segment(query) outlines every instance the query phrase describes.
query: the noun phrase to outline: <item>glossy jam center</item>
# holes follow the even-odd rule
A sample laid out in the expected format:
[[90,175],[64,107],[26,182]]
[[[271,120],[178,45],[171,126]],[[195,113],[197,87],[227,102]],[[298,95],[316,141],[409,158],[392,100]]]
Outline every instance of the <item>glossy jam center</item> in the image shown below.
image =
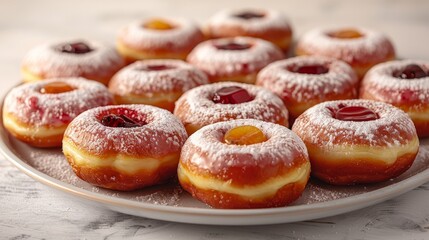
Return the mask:
[[253,98],[245,89],[237,86],[232,86],[230,87],[224,87],[215,92],[215,93],[212,99],[214,103],[229,104],[238,104],[248,102],[254,99]]
[[103,116],[102,120],[101,118],[101,122],[104,126],[113,127],[117,127],[126,128],[139,127],[145,125],[145,123],[141,123],[137,122],[130,118],[122,114],[117,115],[113,114],[108,114],[110,115]]
[[215,46],[217,49],[224,50],[233,50],[237,51],[249,49],[251,46],[251,44],[246,43],[228,42],[226,43],[219,43],[215,44]]
[[263,132],[258,128],[254,126],[248,125],[242,125],[244,126],[239,126],[231,129],[227,131],[224,137],[224,142],[228,144],[241,145],[248,145],[265,142],[267,139]]
[[75,43],[71,43],[65,44],[60,47],[60,51],[65,53],[80,54],[84,54],[92,51],[93,49],[90,48],[86,43],[82,42],[73,42]]
[[316,75],[323,74],[327,73],[329,70],[328,68],[322,65],[306,65],[304,66],[298,66],[295,68],[291,70],[294,72],[304,74],[312,74]]
[[404,70],[401,71],[393,75],[397,78],[406,79],[415,79],[420,78],[427,77],[429,74],[424,71],[419,65],[414,64],[410,64],[405,67]]
[[337,32],[332,32],[328,34],[330,37],[342,39],[353,39],[363,37],[363,36],[359,31],[352,29],[342,29],[344,30],[335,31]]
[[249,11],[245,11],[247,12],[242,12],[238,14],[234,15],[234,17],[243,19],[247,20],[254,19],[263,18],[265,15],[261,13]]
[[335,112],[335,116],[334,117],[339,120],[348,121],[359,121],[357,122],[364,121],[370,121],[375,120],[379,118],[378,114],[373,111],[372,110],[365,107],[359,106],[344,106],[346,107],[342,107]]
[[171,24],[164,20],[160,19],[154,19],[145,23],[144,26],[146,28],[156,30],[169,30],[175,28],[175,26]]
[[40,93],[45,94],[55,94],[67,92],[74,90],[75,88],[63,82],[53,82],[43,86],[40,90]]
[[159,71],[171,69],[175,68],[172,66],[161,64],[152,64],[150,65],[146,65],[141,68],[141,70],[148,71]]

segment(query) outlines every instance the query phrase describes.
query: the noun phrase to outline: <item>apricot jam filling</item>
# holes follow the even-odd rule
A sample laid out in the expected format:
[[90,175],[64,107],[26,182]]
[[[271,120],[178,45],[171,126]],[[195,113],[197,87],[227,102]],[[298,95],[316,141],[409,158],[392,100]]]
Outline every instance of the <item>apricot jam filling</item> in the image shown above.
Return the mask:
[[153,19],[151,20],[150,20],[145,23],[144,23],[143,27],[146,28],[154,30],[170,30],[175,28],[176,27],[172,24],[164,20],[160,19]]
[[344,29],[340,30],[328,33],[328,37],[329,36],[333,38],[346,39],[354,39],[363,37],[364,35],[360,32],[354,29]]
[[236,86],[232,86],[228,87],[224,87],[216,91],[212,99],[213,102],[223,104],[238,104],[248,102],[253,100],[253,98],[249,93],[248,91],[240,87]]
[[227,131],[224,137],[224,142],[228,144],[235,145],[248,145],[260,143],[267,141],[267,138],[263,132],[258,128],[254,126],[248,125],[245,125],[241,126],[235,127]]
[[379,119],[379,117],[377,113],[376,113],[372,110],[368,108],[360,106],[339,106],[339,110],[335,110],[329,109],[332,113],[334,118],[339,120],[346,121],[355,121],[359,122],[364,121],[370,121],[374,120]]
[[50,82],[52,83],[45,84],[39,91],[40,93],[45,94],[55,94],[67,92],[75,90],[75,88],[66,83],[62,82]]

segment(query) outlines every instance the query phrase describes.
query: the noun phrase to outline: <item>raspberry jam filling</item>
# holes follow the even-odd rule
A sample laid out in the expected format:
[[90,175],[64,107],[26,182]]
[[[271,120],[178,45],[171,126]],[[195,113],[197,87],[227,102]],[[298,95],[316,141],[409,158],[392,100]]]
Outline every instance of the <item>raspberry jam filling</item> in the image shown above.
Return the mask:
[[267,138],[262,131],[258,128],[254,126],[248,125],[242,125],[244,126],[239,126],[231,129],[227,131],[224,137],[224,142],[228,144],[239,145],[248,145],[260,143],[267,141]]
[[113,114],[109,114],[102,117],[101,122],[104,126],[110,127],[114,127],[129,128],[138,127],[142,126],[146,124],[145,122],[139,122],[132,119],[123,114],[117,114],[119,115]]
[[76,42],[72,43],[68,43],[63,45],[59,47],[59,50],[64,53],[79,54],[84,54],[93,51],[93,49],[87,44],[83,42]]
[[363,34],[358,31],[354,29],[345,29],[337,31],[328,33],[327,35],[333,38],[346,39],[354,39],[363,37]]
[[66,83],[62,82],[54,82],[46,84],[39,90],[40,93],[45,94],[55,94],[67,92],[75,90],[75,88],[71,86]]
[[252,45],[248,43],[240,43],[232,41],[229,42],[217,43],[214,44],[214,45],[217,49],[222,50],[229,50],[236,51],[245,50],[251,48]]
[[143,67],[139,68],[139,70],[148,71],[159,71],[171,69],[172,69],[176,68],[173,66],[161,64],[150,64],[149,65],[141,66]]
[[316,65],[311,65],[297,66],[290,69],[293,72],[303,74],[311,74],[315,75],[324,74],[328,72],[329,72],[329,68],[325,67],[327,66],[322,65],[314,64]]
[[265,14],[258,12],[248,11],[244,11],[246,12],[243,12],[233,15],[234,17],[244,19],[244,20],[257,19],[265,17]]
[[332,113],[334,118],[339,120],[346,121],[355,121],[359,122],[364,121],[370,121],[374,120],[379,119],[379,118],[378,114],[373,111],[372,110],[365,107],[359,106],[342,106],[340,105],[338,110],[334,110],[330,109]]
[[229,87],[224,87],[215,92],[214,97],[213,95],[212,101],[216,103],[227,104],[238,104],[248,102],[253,100],[253,98],[248,92],[248,91],[240,87],[236,86],[233,86]]
[[149,21],[145,23],[144,23],[143,27],[146,28],[154,30],[170,30],[175,28],[175,26],[168,22],[164,20],[160,19],[153,19]]
[[429,74],[424,71],[419,65],[415,64],[409,64],[401,71],[394,74],[394,77],[402,79],[414,79],[423,78],[429,76]]

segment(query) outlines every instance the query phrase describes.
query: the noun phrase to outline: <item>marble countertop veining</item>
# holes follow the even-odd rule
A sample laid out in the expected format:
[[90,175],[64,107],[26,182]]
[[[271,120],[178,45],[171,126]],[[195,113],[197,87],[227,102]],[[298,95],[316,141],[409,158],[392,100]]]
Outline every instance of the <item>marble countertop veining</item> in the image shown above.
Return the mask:
[[[161,221],[127,215],[83,203],[48,187],[32,179],[21,172],[2,156],[0,156],[0,239],[187,239],[192,240],[201,239],[208,240],[249,239],[253,240],[266,239],[359,239],[420,240],[429,239],[429,182],[400,196],[376,205],[352,212],[332,217],[308,221],[284,224],[257,226],[214,226],[187,224]],[[2,86],[0,92],[3,96],[10,88],[20,82],[19,68],[22,57],[31,47],[47,40],[66,38],[92,38],[113,43],[118,29],[125,24],[146,15],[172,15],[190,17],[202,23],[215,12],[226,7],[262,7],[279,9],[288,15],[294,27],[295,39],[309,29],[320,26],[341,25],[356,25],[369,27],[381,30],[392,38],[400,58],[412,58],[429,60],[429,49],[426,42],[429,37],[429,1],[421,0],[384,0],[374,1],[368,0],[354,1],[326,0],[284,1],[280,0],[264,1],[249,0],[245,1],[232,1],[224,0],[210,1],[174,0],[142,1],[88,1],[78,0],[66,2],[49,0],[31,1],[19,0],[15,1],[0,1],[0,82]]]

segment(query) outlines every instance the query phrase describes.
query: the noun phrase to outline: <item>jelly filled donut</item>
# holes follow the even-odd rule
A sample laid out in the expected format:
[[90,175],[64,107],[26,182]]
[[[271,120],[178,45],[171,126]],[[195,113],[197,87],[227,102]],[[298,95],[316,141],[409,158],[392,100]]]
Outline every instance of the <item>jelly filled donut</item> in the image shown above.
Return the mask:
[[182,187],[196,198],[215,208],[260,208],[285,206],[297,199],[304,190],[310,174],[310,164],[304,143],[291,131],[285,127],[276,124],[250,119],[245,119],[216,123],[205,127],[199,130],[188,139],[183,147],[178,168],[178,178]]
[[125,62],[116,51],[113,47],[110,47],[96,41],[89,41],[75,40],[77,41],[55,42],[38,46],[29,51],[22,61],[21,73],[25,82],[29,82],[51,78],[68,77],[81,77],[100,82],[106,85],[110,79],[118,70],[124,66]]
[[256,84],[264,87],[274,92],[282,99],[289,111],[291,122],[295,119],[307,109],[321,102],[330,100],[349,99],[357,98],[359,81],[353,69],[347,64],[341,61],[331,58],[316,56],[302,56],[275,62],[269,65],[258,74]]
[[64,78],[60,79],[53,79],[24,84],[14,88],[6,96],[3,107],[3,123],[6,129],[16,138],[33,146],[40,147],[56,147],[61,146],[64,131],[69,123],[79,114],[91,108],[113,104],[113,98],[105,86],[97,82],[81,78]]
[[129,62],[144,59],[180,59],[184,60],[192,49],[199,43],[204,40],[204,36],[198,26],[190,20],[178,18],[150,18],[132,23],[122,29],[117,38],[117,48],[120,54]]
[[411,166],[419,150],[419,140],[413,123],[406,113],[398,108],[386,103],[367,100],[341,100],[321,103],[309,109],[296,119],[292,129],[304,142],[307,147],[312,167],[312,175],[326,182],[337,185],[346,185],[360,183],[371,183],[383,181],[399,176]]
[[252,9],[227,9],[217,13],[207,22],[205,29],[206,34],[211,38],[218,38],[242,36],[246,36],[260,38],[269,41],[281,49],[286,52],[291,44],[292,36],[292,29],[288,19],[281,13],[274,10]]
[[366,99],[370,99],[389,103],[404,110],[410,117],[413,121],[418,133],[419,137],[425,137],[429,136],[429,62],[425,61],[406,60],[400,61],[393,61],[380,64],[371,69],[364,78],[361,84],[360,98]]
[[174,108],[175,101],[186,91],[197,86],[209,83],[208,79],[205,73],[189,64],[180,60],[174,60],[144,60],[138,61],[126,67],[118,72],[109,83],[109,91],[114,94],[115,99],[118,104],[145,104],[160,107],[168,110],[172,112]]
[[205,41],[196,46],[188,56],[187,61],[206,72],[211,82],[229,81],[249,83],[254,83],[258,72],[264,67],[270,63],[283,58],[283,54],[279,48],[267,41],[260,39],[248,37],[237,37],[233,38],[224,38]]
[[179,120],[167,111],[156,107],[144,105],[118,105],[91,109],[81,114],[71,122],[64,135],[63,144],[63,152],[78,177],[94,185],[110,189],[128,191],[161,183],[175,176],[181,149],[187,137],[186,132]]
[[296,53],[298,55],[319,55],[336,58],[347,62],[356,72],[360,80],[368,70],[373,66],[379,63],[390,60],[395,59],[395,50],[390,40],[384,34],[372,30],[361,28],[326,28],[324,29],[315,29],[303,35],[301,39],[297,42]]
[[205,85],[194,88],[185,93],[176,103],[174,113],[183,123],[189,135],[204,126],[217,122],[238,119],[256,119],[264,121],[276,123],[288,127],[288,112],[281,99],[271,92],[261,87],[247,84],[230,82],[223,82]]

